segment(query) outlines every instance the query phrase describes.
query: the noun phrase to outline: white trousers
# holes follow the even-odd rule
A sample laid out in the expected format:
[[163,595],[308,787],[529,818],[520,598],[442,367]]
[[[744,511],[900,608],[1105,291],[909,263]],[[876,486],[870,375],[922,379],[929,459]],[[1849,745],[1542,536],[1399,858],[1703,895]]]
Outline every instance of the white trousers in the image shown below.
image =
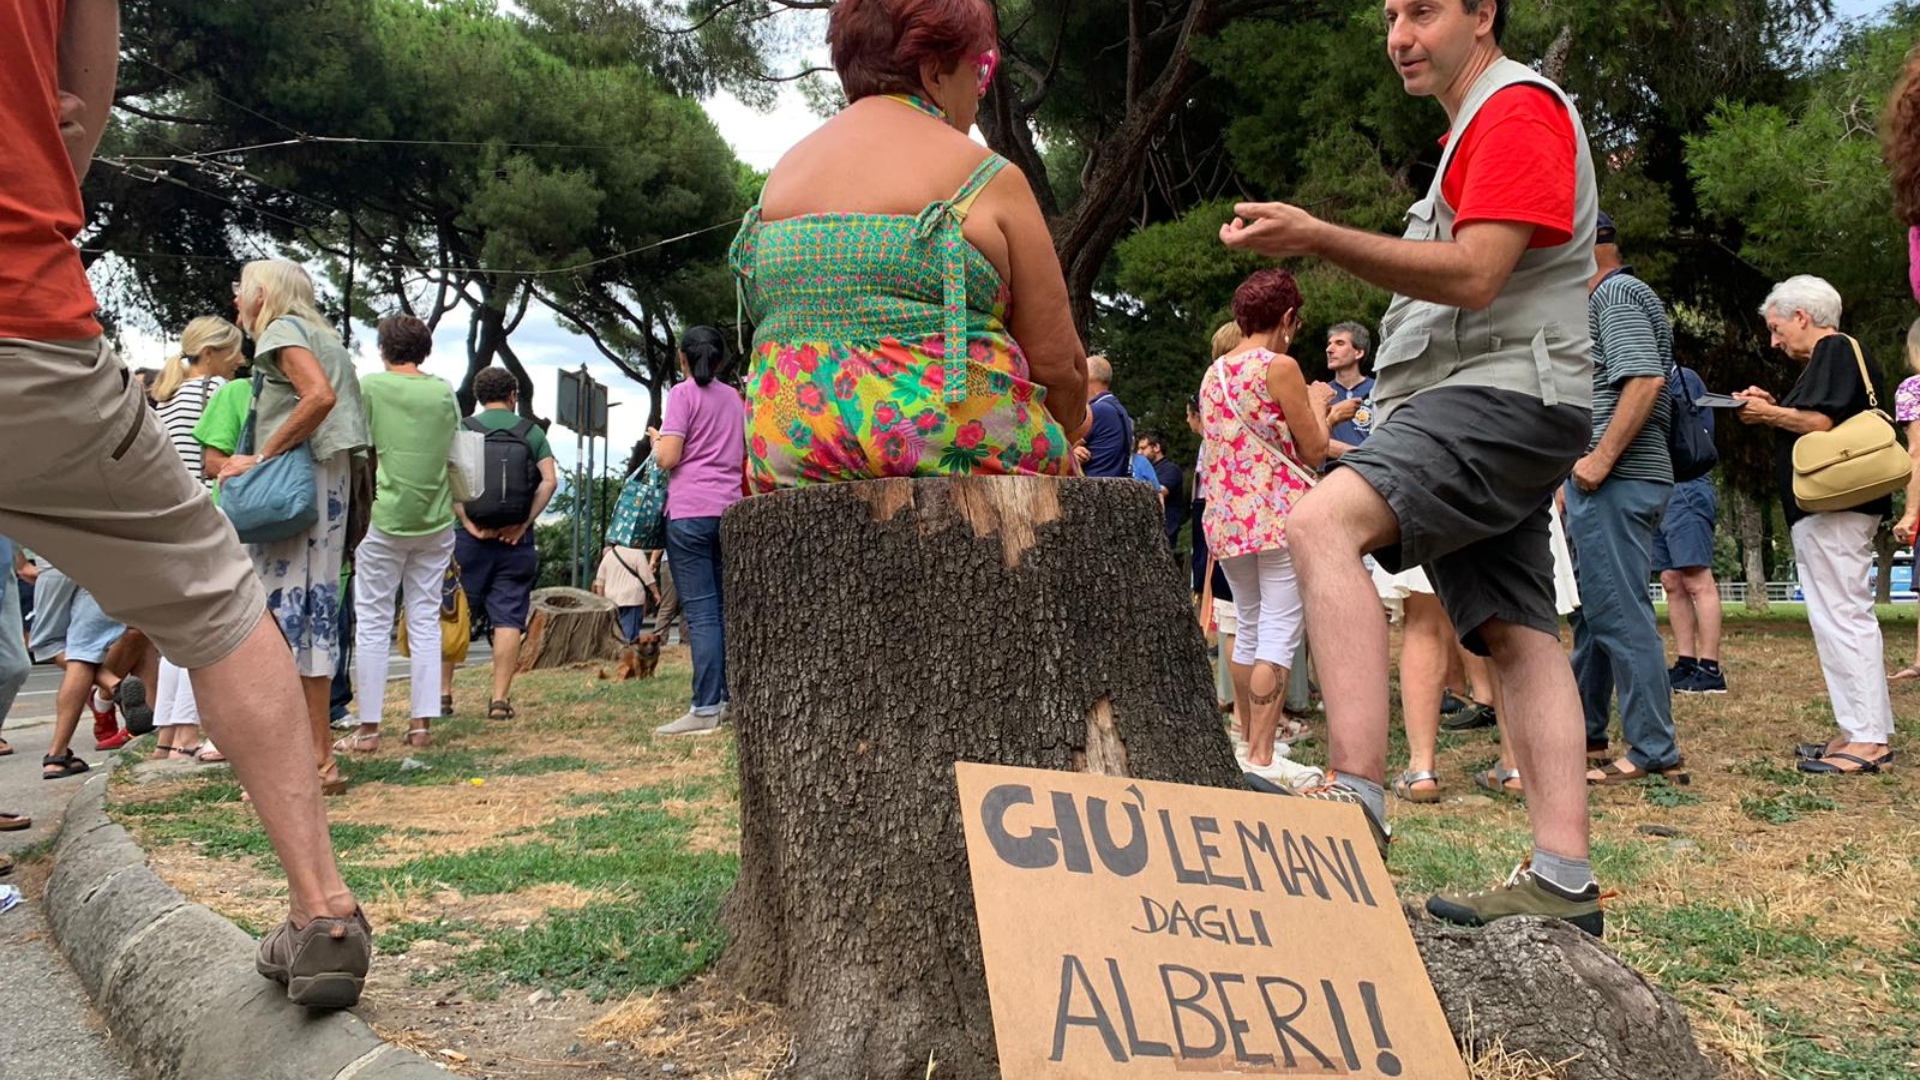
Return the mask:
[[1878,521],[1872,516],[1850,512],[1813,513],[1793,525],[1791,533],[1800,582],[1806,598],[1809,620],[1838,727],[1851,742],[1888,744],[1894,725],[1885,668],[1882,633],[1875,613],[1869,571],[1873,561],[1871,542]]
[[159,665],[154,707],[156,727],[198,725],[200,719],[189,673],[162,657]]
[[1285,548],[1226,558],[1218,562],[1233,589],[1237,628],[1232,661],[1244,665],[1264,661],[1289,670],[1304,632],[1304,606],[1289,552]]
[[411,718],[428,719],[440,717],[442,639],[439,614],[442,582],[455,544],[452,530],[416,537],[398,537],[372,527],[355,552],[353,584],[356,622],[355,693],[360,723],[372,725],[381,722],[392,645],[396,595],[403,597],[411,661]]

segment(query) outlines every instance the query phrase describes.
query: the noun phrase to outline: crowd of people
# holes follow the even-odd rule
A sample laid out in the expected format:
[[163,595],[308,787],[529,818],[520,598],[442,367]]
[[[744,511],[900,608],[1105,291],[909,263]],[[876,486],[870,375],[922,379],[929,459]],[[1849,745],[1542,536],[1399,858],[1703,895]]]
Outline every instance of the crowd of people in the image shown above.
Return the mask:
[[[1596,935],[1605,927],[1589,853],[1588,785],[1686,777],[1671,694],[1726,692],[1712,564],[1712,480],[1676,486],[1671,437],[1706,386],[1676,365],[1665,305],[1623,262],[1576,106],[1556,84],[1502,54],[1506,0],[1385,0],[1388,53],[1409,94],[1437,99],[1450,121],[1445,152],[1401,239],[1344,228],[1284,203],[1243,203],[1219,234],[1226,247],[1274,258],[1315,256],[1395,294],[1377,336],[1359,321],[1336,324],[1324,348],[1331,381],[1310,381],[1297,357],[1305,300],[1288,271],[1261,269],[1239,287],[1189,411],[1202,445],[1191,501],[1161,432],[1136,432],[1106,359],[1085,354],[1048,226],[1026,177],[968,137],[999,62],[988,4],[842,0],[829,15],[828,47],[850,104],[781,160],[737,235],[730,261],[756,329],[740,391],[729,384],[726,340],[711,328],[688,329],[652,455],[669,472],[665,544],[694,659],[692,702],[663,735],[716,731],[727,712],[720,518],[735,500],[798,485],[912,475],[1074,475],[1142,480],[1159,490],[1170,540],[1191,517],[1202,615],[1217,622],[1233,745],[1254,787],[1358,807],[1386,854],[1389,790],[1418,803],[1441,797],[1434,748],[1440,728],[1498,727],[1504,756],[1479,784],[1527,797],[1533,850],[1503,887],[1431,897],[1434,916],[1471,925],[1522,913],[1562,917]],[[358,378],[302,267],[280,259],[247,263],[233,289],[234,319],[195,319],[148,392],[107,344],[77,249],[80,190],[114,98],[117,7],[99,0],[0,11],[0,87],[11,104],[0,115],[0,348],[9,467],[0,482],[0,547],[35,593],[31,641],[0,601],[0,676],[25,669],[16,645],[64,664],[48,779],[86,772],[70,743],[89,704],[102,750],[154,721],[166,757],[229,759],[289,877],[289,917],[260,943],[258,967],[301,1005],[338,1008],[357,1001],[371,958],[371,930],[333,860],[321,797],[346,783],[334,753],[377,748],[397,609],[412,653],[407,744],[424,746],[452,705],[447,665],[470,608],[494,634],[489,718],[513,720],[512,686],[538,563],[533,530],[558,482],[545,432],[521,414],[517,379],[491,368],[471,381],[480,412],[464,420],[447,383],[423,371],[432,337],[406,314],[378,324],[383,372]],[[1799,276],[1776,286],[1760,310],[1775,346],[1805,368],[1793,387],[1732,394],[1738,422],[1776,428],[1781,494],[1839,733],[1792,749],[1803,771],[1841,777],[1890,768],[1892,713],[1867,578],[1870,537],[1887,499],[1808,513],[1795,501],[1793,445],[1885,400],[1869,355],[1841,330],[1841,299],[1826,282]],[[1312,655],[1341,659],[1320,668],[1329,768],[1307,770],[1287,760]],[[630,621],[661,567],[643,551],[608,550],[597,581]],[[1389,613],[1405,624],[1399,679],[1411,760],[1388,781]],[[1895,109],[1896,175],[1920,170],[1920,109],[1912,65]],[[486,482],[456,502],[448,460],[467,434],[482,442]],[[1646,585],[1657,570],[1673,596],[1678,658],[1669,668]],[[329,726],[350,641],[359,725],[336,743]],[[1920,327],[1895,404],[1901,423],[1920,424]],[[1920,300],[1920,205],[1904,195]],[[874,145],[915,168],[873,168]],[[245,338],[253,340],[251,379],[236,379]]]

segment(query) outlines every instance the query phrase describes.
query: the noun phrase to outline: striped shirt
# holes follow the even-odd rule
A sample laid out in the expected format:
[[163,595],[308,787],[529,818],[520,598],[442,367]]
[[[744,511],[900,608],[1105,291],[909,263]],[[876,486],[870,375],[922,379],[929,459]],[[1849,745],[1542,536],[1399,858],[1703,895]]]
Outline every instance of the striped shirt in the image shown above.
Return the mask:
[[[1591,294],[1589,305],[1590,332],[1593,339],[1593,395],[1590,452],[1597,447],[1611,423],[1619,401],[1622,382],[1639,377],[1665,378],[1672,365],[1673,340],[1671,326],[1659,296],[1628,269],[1609,274]],[[1646,423],[1621,455],[1609,477],[1672,484],[1673,474],[1668,441],[1671,408],[1663,385]]]
[[193,437],[193,431],[211,398],[228,381],[217,376],[206,376],[186,380],[167,401],[157,406],[157,412],[177,453],[192,475],[210,489],[212,485],[204,476],[204,457],[202,445]]

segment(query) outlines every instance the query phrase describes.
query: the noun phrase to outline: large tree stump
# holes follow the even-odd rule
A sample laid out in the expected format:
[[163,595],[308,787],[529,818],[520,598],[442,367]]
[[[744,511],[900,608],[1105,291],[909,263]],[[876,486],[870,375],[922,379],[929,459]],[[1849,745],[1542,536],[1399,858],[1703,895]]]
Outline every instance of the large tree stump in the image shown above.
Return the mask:
[[537,589],[531,595],[530,617],[517,668],[520,672],[614,659],[623,643],[616,607],[611,601],[587,591],[565,587]]
[[741,776],[742,869],[724,916],[732,939],[720,969],[741,991],[791,1007],[796,1047],[786,1076],[827,1080],[919,1080],[933,1057],[941,1080],[987,1080],[999,1075],[954,777],[956,760],[1107,773],[1194,784],[1235,787],[1243,783],[1214,704],[1208,662],[1182,573],[1168,552],[1153,491],[1132,481],[949,477],[818,486],[745,500],[722,522],[729,670]]
[[1451,927],[1409,912],[1413,933],[1456,1039],[1472,1056],[1497,1044],[1509,1055],[1526,1055],[1544,1065],[1563,1065],[1557,1075],[1565,1080],[1712,1080],[1720,1073],[1700,1054],[1681,1006],[1591,937],[1566,923],[1532,918],[1507,919],[1480,930]]

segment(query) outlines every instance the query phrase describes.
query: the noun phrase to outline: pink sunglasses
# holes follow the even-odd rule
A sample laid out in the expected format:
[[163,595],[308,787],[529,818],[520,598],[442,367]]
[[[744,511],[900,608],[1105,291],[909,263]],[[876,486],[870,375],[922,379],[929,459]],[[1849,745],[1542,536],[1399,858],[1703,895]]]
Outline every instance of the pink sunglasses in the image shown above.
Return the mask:
[[978,89],[979,96],[984,98],[1000,63],[1000,55],[996,47],[984,53],[977,59]]

